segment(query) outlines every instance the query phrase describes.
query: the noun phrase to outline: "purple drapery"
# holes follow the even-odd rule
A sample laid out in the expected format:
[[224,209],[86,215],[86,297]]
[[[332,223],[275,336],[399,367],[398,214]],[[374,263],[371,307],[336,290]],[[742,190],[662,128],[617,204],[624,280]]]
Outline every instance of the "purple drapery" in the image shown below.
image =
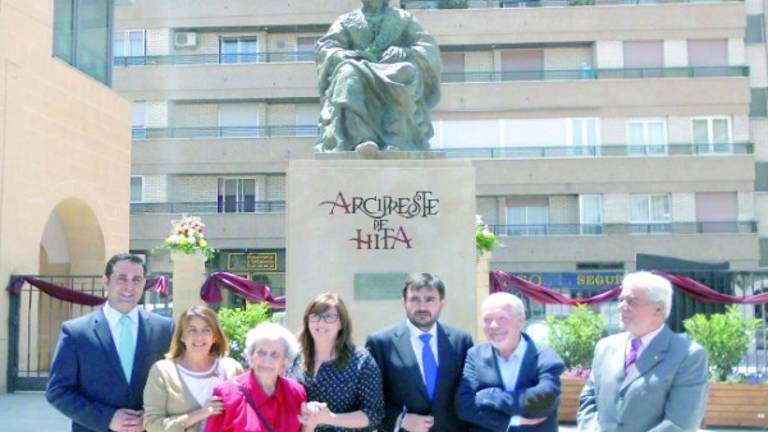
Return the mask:
[[269,286],[248,279],[228,272],[214,272],[209,277],[204,284],[201,290],[201,298],[207,303],[219,303],[223,300],[221,292],[222,287],[227,289],[241,296],[247,300],[255,303],[262,302],[266,302],[273,308],[285,308],[285,296],[273,297]]
[[[99,296],[75,290],[33,277],[29,276],[13,277],[6,290],[12,294],[19,295],[24,284],[28,283],[50,296],[59,300],[71,303],[88,306],[96,306],[102,304],[106,301],[106,297]],[[163,297],[168,296],[168,283],[166,275],[147,278],[144,290],[152,288]]]
[[[574,306],[580,304],[596,304],[612,300],[619,296],[621,285],[616,285],[601,293],[588,298],[571,298],[549,288],[529,282],[510,273],[499,271],[494,271],[490,273],[491,293],[507,291],[506,287],[513,288],[532,300],[542,304],[561,304]],[[660,271],[653,272],[669,280],[675,289],[679,289],[692,297],[696,300],[705,303],[736,304],[761,304],[768,303],[768,292],[741,297],[720,293],[709,287],[691,278],[667,273]]]

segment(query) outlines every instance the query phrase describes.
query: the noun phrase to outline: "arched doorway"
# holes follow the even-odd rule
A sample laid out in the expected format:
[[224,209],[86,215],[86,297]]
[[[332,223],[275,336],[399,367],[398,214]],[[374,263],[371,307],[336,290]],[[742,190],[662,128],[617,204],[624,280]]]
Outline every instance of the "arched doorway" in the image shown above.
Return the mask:
[[[97,217],[91,207],[82,200],[71,198],[61,201],[51,212],[42,231],[39,249],[39,266],[38,277],[60,285],[98,295],[103,295],[99,277],[103,271],[105,259],[105,249],[103,233]],[[30,375],[45,373],[49,368],[58,338],[61,324],[65,321],[89,312],[93,308],[60,301],[38,291],[31,286],[21,293],[21,305],[19,325],[20,344],[19,349],[20,370],[27,370]]]

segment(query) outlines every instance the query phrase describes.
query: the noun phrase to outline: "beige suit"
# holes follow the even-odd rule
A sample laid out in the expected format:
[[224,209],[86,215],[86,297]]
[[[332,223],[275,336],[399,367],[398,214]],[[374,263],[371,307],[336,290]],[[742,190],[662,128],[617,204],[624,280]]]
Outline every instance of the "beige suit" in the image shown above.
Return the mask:
[[[175,362],[166,359],[156,362],[151,368],[144,391],[144,426],[148,432],[199,432],[203,421],[189,428],[183,428],[189,413],[201,408],[201,407],[182,380]],[[220,366],[224,371],[227,380],[239,374],[243,373],[243,369],[238,362],[230,358],[220,358]]]

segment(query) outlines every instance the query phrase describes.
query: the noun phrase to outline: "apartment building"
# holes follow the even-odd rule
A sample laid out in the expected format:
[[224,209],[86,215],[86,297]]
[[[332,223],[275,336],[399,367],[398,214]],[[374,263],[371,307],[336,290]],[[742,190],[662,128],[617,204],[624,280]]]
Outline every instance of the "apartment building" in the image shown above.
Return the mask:
[[[413,12],[440,43],[444,65],[442,99],[432,115],[436,132],[431,146],[451,158],[469,158],[477,168],[477,209],[506,246],[494,252],[491,268],[512,271],[633,270],[637,253],[659,254],[707,262],[728,262],[733,270],[768,266],[768,223],[768,180],[768,70],[766,35],[766,1],[584,0],[400,0],[399,5]],[[313,45],[338,15],[360,6],[357,0],[234,1],[214,2],[124,0],[116,2],[113,87],[133,103],[133,141],[131,194],[131,249],[142,253],[161,243],[174,217],[185,212],[202,216],[212,245],[223,250],[213,267],[269,282],[279,293],[285,286],[285,173],[289,159],[312,157],[319,103]],[[168,269],[166,257],[154,254],[148,259],[153,272]]]

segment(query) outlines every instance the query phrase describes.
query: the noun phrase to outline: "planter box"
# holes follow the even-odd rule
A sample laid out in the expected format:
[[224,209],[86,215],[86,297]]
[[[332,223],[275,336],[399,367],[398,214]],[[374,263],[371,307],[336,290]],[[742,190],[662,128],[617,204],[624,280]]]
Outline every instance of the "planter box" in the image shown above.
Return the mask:
[[745,384],[713,383],[710,388],[708,404],[704,420],[704,426],[744,426],[768,428],[768,384]]
[[586,382],[585,379],[574,377],[561,377],[561,394],[560,405],[558,413],[558,421],[575,422],[579,403],[579,397]]

